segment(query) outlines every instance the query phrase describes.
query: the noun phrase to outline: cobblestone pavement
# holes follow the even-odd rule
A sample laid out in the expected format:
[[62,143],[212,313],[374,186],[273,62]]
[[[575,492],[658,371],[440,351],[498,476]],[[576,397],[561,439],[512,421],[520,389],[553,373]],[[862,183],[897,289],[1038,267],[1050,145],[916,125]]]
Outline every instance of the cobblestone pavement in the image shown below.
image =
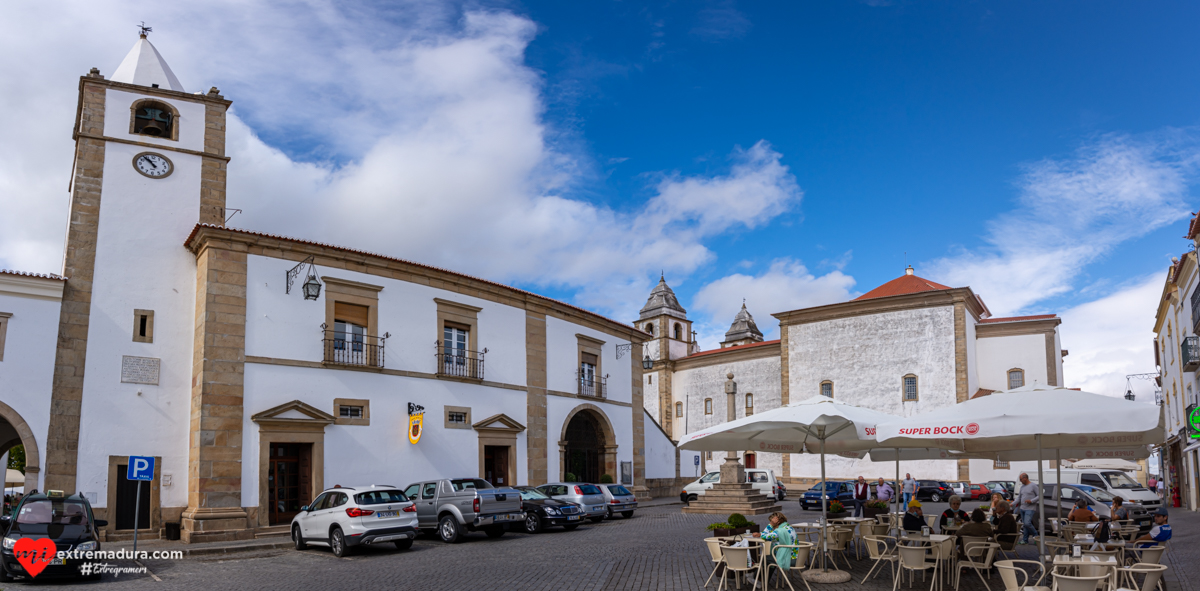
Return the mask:
[[[301,552],[286,550],[219,558],[192,558],[175,561],[151,561],[146,564],[158,581],[148,574],[105,576],[101,583],[55,584],[54,588],[197,589],[344,589],[398,589],[543,590],[700,590],[712,567],[701,539],[707,536],[705,526],[721,516],[680,514],[680,504],[641,508],[632,520],[618,519],[595,525],[585,524],[572,533],[559,529],[536,535],[509,533],[496,540],[472,533],[463,544],[447,545],[435,539],[420,538],[408,552],[389,547],[366,548],[344,559],[334,558],[327,549],[314,548]],[[1186,580],[1198,572],[1195,540],[1200,534],[1200,515],[1175,509],[1173,516],[1175,539],[1168,554],[1171,568],[1167,591],[1192,591]],[[887,572],[864,586],[859,583],[872,563],[865,558],[851,561],[855,578],[842,585],[813,585],[814,591],[891,591],[892,579]],[[798,510],[793,499],[784,503],[785,513],[795,522],[811,519],[817,514]],[[964,571],[962,591],[986,591],[975,574]],[[1036,552],[1031,546],[1021,546],[1021,557],[1033,559]],[[919,575],[913,589],[929,590],[929,581],[922,582]],[[990,580],[992,591],[1003,590],[998,576]],[[23,583],[5,585],[6,589],[31,586]],[[751,519],[765,525],[765,515]],[[940,506],[929,506],[929,510],[941,512]],[[798,591],[807,591],[797,580]]]

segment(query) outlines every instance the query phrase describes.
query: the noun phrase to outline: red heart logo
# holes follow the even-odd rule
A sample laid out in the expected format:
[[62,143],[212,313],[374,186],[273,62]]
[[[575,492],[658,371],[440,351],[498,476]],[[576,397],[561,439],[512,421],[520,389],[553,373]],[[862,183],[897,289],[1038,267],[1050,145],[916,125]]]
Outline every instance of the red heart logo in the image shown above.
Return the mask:
[[35,577],[43,571],[55,557],[57,552],[56,544],[49,538],[34,539],[28,538],[21,538],[14,544],[14,553],[19,562],[31,577]]

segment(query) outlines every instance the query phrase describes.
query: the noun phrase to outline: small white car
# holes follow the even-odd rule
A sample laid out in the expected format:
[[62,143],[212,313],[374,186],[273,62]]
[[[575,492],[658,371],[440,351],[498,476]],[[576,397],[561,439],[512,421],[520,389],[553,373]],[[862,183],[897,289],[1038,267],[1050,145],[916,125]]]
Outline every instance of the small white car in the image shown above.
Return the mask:
[[404,550],[410,548],[417,535],[417,513],[413,502],[408,499],[398,487],[382,485],[338,487],[324,491],[309,505],[303,507],[291,522],[291,537],[297,550],[305,550],[309,544],[328,546],[335,556],[343,557],[355,546],[391,542],[399,549]]
[[[754,488],[772,500],[780,501],[787,492],[781,491],[776,478],[772,470],[751,468],[745,470],[747,483],[752,484]],[[714,485],[720,481],[720,471],[716,471],[707,473],[697,480],[685,486],[680,495],[681,501],[688,502],[696,500],[698,496],[702,495]]]

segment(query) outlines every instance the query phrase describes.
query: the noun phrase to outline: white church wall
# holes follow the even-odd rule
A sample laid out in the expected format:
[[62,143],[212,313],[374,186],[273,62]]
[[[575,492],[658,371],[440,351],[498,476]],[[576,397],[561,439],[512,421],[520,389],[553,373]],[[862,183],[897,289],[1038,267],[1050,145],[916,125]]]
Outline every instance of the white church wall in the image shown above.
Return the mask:
[[[646,455],[645,460],[645,478],[675,478],[675,446],[654,420],[648,412],[644,418],[645,444]],[[688,468],[692,467],[689,462]]]
[[[835,399],[897,416],[907,416],[956,403],[953,306],[941,306],[857,316],[789,326],[790,400],[799,401],[819,394],[820,383],[825,380],[833,380]],[[903,402],[902,377],[911,373],[918,377],[919,401]],[[798,472],[793,463],[792,476],[809,476]]]
[[52,388],[63,282],[11,276],[0,274],[0,312],[9,314],[0,365],[0,401],[12,408],[30,428],[36,443],[41,471],[37,482],[31,482],[26,491],[36,488],[43,490],[42,484],[46,470],[46,438],[49,426],[51,392]]
[[[194,335],[196,269],[194,256],[181,246],[195,224],[199,209],[201,157],[170,152],[175,170],[168,178],[150,179],[133,170],[132,158],[145,147],[111,143],[106,148],[90,316],[79,441],[77,487],[84,492],[97,492],[97,506],[106,506],[108,469],[108,456],[151,455],[162,456],[161,474],[173,476],[171,486],[162,486],[161,506],[186,506],[192,351]],[[126,355],[160,359],[160,376],[158,385],[121,383],[122,357]],[[133,342],[134,309],[154,310],[152,343]],[[127,127],[129,109],[125,103],[122,120]]]
[[977,321],[969,312],[964,312],[966,322],[967,375],[968,382],[967,393],[968,398],[979,390],[978,365],[978,357],[976,333]]
[[679,341],[672,339],[668,339],[670,359],[680,359],[689,355],[689,350],[688,352],[689,345],[687,342]]
[[[324,460],[324,480],[326,487],[363,485],[374,483],[402,486],[424,479],[479,475],[478,433],[472,429],[445,429],[444,420],[445,406],[470,407],[472,423],[502,413],[526,425],[526,392],[452,381],[396,376],[375,373],[248,363],[246,367],[243,430],[243,505],[257,506],[259,491],[259,428],[250,418],[255,414],[296,399],[336,416],[334,398],[366,399],[370,401],[370,425],[328,425],[325,429]],[[424,433],[416,446],[407,441],[407,406],[409,402],[425,407]],[[513,457],[519,485],[527,482],[527,445],[525,432],[518,435]]]
[[[659,413],[660,403],[659,390],[661,378],[664,372],[646,372],[643,376],[643,405],[649,417],[653,417],[653,420],[658,421],[661,415]],[[673,408],[667,410],[673,413]]]
[[[685,417],[673,419],[674,439],[678,441],[683,435],[726,422],[727,418],[727,400],[723,389],[729,372],[734,373],[734,380],[738,385],[735,410],[737,419],[745,416],[745,395],[751,392],[754,396],[754,413],[761,413],[781,406],[780,361],[778,355],[755,359],[746,359],[729,362],[714,361],[712,365],[677,370],[672,377],[672,395],[674,401],[684,403]],[[761,452],[758,456],[758,467],[775,469],[777,475],[782,475],[782,455]],[[716,469],[724,457],[724,453],[713,453],[713,460],[705,460],[702,465],[708,470]],[[704,404],[705,398],[711,398],[713,403],[712,414],[706,416]]]
[[600,400],[588,400],[551,395],[546,397],[547,435],[547,478],[551,481],[561,480],[562,476],[560,469],[560,454],[557,442],[562,440],[566,428],[567,416],[578,407],[587,404],[591,404],[601,409],[611,424],[618,447],[615,479],[619,479],[619,463],[623,461],[633,461],[633,435],[631,411],[638,411],[625,406],[616,405]]
[[[205,109],[205,104],[134,93],[108,88],[105,97],[105,109],[104,132],[105,136],[152,144],[173,147],[200,152],[204,152]],[[178,140],[174,140],[146,135],[130,133],[131,107],[135,101],[148,98],[155,101],[169,104],[179,110],[179,117],[176,122],[179,127]],[[170,159],[175,162],[177,152],[167,152]],[[138,147],[137,152],[146,151],[145,147]],[[109,193],[105,191],[104,198],[108,197]]]
[[977,339],[976,346],[979,356],[980,387],[993,390],[1008,390],[1007,372],[1016,367],[1025,371],[1025,385],[1047,384],[1046,344],[1045,335],[1040,333],[1031,335],[1018,335],[989,337]]

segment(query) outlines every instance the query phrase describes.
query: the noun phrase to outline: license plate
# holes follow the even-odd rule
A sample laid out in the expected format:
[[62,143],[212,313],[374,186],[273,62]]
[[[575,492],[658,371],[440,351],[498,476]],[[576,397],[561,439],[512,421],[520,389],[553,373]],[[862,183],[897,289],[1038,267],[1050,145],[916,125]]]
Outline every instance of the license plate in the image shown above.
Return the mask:
[[378,537],[374,539],[374,543],[378,543],[399,540],[406,539],[409,537],[403,533],[399,535],[394,535]]
[[50,565],[52,566],[65,565],[65,559],[63,558],[55,558],[51,560]]
[[602,511],[604,508],[603,504],[599,506],[594,506],[590,507],[591,512],[592,511]]
[[520,520],[520,516],[515,514],[501,514],[503,515],[498,515],[493,518],[493,521],[511,521]]
[[569,516],[567,517],[568,521],[580,520],[580,516]]
[[399,515],[399,511],[378,511],[376,514],[378,518],[387,518],[396,517]]

